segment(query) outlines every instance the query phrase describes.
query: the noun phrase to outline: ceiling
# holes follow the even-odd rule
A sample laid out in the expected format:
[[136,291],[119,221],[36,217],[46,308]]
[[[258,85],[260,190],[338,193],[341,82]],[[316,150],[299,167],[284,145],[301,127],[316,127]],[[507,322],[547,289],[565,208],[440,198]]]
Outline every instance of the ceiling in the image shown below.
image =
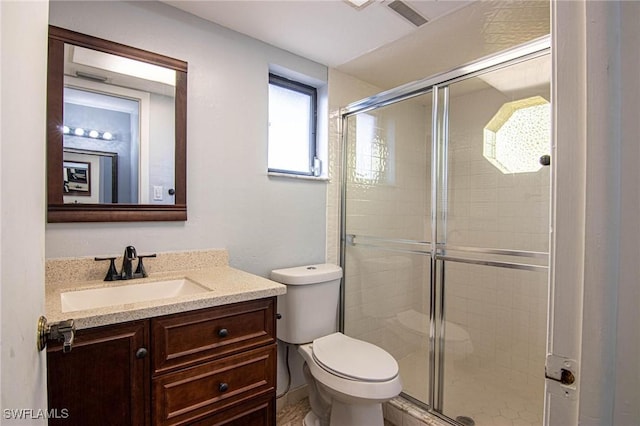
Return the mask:
[[[372,0],[361,9],[357,9],[345,0],[267,1],[231,1],[227,0],[197,1],[167,0],[166,3],[200,17],[299,55],[332,67],[336,67],[376,48],[386,45],[415,31],[415,26],[388,7],[391,0]],[[470,1],[404,0],[408,5],[430,21],[434,20],[454,10],[467,5]]]
[[473,60],[549,33],[549,0],[496,0],[474,1],[452,0],[402,0],[409,6],[429,21],[418,28],[389,7],[392,0],[371,0],[359,10],[344,0],[216,0],[212,1],[166,0],[164,2],[189,13],[349,74],[384,89],[390,88],[444,71]]

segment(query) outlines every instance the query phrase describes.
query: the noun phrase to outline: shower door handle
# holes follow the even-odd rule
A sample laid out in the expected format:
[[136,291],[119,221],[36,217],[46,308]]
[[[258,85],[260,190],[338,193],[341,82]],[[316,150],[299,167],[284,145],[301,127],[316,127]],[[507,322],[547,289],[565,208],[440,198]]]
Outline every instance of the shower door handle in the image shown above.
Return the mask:
[[549,155],[542,155],[539,160],[540,164],[544,166],[549,166],[551,163],[551,156]]

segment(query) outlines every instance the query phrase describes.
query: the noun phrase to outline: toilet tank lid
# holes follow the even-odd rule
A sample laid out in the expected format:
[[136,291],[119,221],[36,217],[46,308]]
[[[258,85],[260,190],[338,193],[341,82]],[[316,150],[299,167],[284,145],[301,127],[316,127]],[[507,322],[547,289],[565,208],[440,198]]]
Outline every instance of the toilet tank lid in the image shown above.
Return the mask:
[[317,264],[315,265],[311,265],[289,268],[273,270],[270,275],[270,278],[275,281],[285,284],[292,285],[300,285],[320,283],[342,278],[342,271],[341,267],[333,264]]

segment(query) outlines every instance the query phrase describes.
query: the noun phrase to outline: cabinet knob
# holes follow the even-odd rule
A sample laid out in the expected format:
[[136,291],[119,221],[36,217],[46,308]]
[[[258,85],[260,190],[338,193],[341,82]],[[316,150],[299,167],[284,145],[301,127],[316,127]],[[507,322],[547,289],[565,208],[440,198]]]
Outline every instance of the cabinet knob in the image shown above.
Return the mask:
[[136,352],[135,356],[139,359],[145,358],[148,353],[148,351],[147,349],[143,347],[144,348],[139,348]]
[[218,388],[220,392],[226,392],[228,390],[229,386],[228,384],[223,382],[224,383],[220,383]]
[[223,328],[218,331],[218,336],[221,337],[227,337],[229,333],[228,329],[224,328]]

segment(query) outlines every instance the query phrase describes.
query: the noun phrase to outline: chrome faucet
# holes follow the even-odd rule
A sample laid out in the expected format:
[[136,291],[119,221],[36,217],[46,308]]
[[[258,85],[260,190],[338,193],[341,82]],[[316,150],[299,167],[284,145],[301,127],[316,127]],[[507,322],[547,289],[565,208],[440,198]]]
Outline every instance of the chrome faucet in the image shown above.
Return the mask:
[[[95,261],[110,261],[110,265],[104,280],[105,281],[127,280],[137,278],[143,278],[148,276],[143,264],[143,258],[156,257],[156,254],[144,255],[138,255],[134,246],[126,246],[123,256],[121,272],[118,272],[115,266],[115,261],[116,257],[95,257]],[[135,271],[133,268],[133,261],[137,259],[138,261]]]

